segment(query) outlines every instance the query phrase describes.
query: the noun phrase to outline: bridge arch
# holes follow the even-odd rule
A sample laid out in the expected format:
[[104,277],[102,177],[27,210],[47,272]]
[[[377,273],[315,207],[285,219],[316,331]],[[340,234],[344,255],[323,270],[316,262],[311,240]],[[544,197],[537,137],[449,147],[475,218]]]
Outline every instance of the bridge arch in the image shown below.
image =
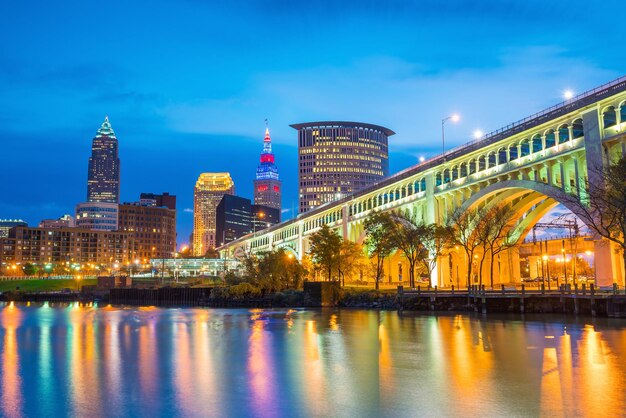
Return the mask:
[[[533,219],[524,219],[523,226],[524,234],[550,209],[560,203],[582,220],[586,219],[579,208],[571,202],[571,195],[566,194],[563,190],[550,185],[527,180],[505,180],[488,186],[471,195],[461,206],[460,210],[465,211],[481,204],[489,202],[491,198],[494,205],[499,198],[503,201],[509,200],[515,196],[513,191],[517,189],[521,191],[535,192],[540,195],[545,196],[549,201],[542,205],[541,210],[533,212],[537,216],[527,217]],[[508,190],[512,192],[509,193],[501,193]]]

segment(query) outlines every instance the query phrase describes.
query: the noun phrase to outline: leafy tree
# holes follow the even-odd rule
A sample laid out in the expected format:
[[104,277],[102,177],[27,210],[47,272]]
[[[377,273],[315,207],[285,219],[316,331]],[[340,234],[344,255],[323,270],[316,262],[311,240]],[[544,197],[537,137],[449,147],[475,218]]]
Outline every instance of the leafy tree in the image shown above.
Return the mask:
[[204,258],[211,259],[219,259],[220,257],[219,251],[218,251],[213,247],[209,247],[205,253]]
[[338,255],[340,251],[342,243],[342,239],[335,231],[330,229],[325,223],[322,228],[310,236],[310,253],[313,261],[322,271],[326,273],[326,279],[331,281],[333,268],[337,266],[339,259]]
[[[568,199],[569,203],[577,208],[576,215],[599,236],[616,244],[620,247],[624,261],[626,267],[626,157],[622,157],[604,168],[589,168],[589,180],[587,186],[587,195],[580,196],[570,195]],[[626,270],[623,276],[626,284]]]
[[454,243],[460,246],[464,249],[467,260],[467,287],[471,283],[473,259],[477,250],[485,245],[484,223],[486,211],[481,208],[472,208],[464,211],[459,209],[452,214],[448,220],[448,226],[452,229],[453,239]]
[[362,246],[351,241],[345,240],[341,244],[337,262],[337,276],[342,282],[342,286],[345,286],[345,276],[351,277],[358,269],[362,268],[364,259]]
[[396,248],[395,243],[394,234],[395,225],[393,220],[389,214],[382,212],[375,212],[365,220],[364,226],[367,237],[365,241],[369,257],[376,260],[375,279],[375,286],[378,291],[379,283],[383,274],[384,265],[384,261],[391,253]]
[[36,266],[31,263],[26,263],[23,267],[24,274],[27,276],[33,276],[37,273],[38,269],[37,266]]
[[495,257],[500,253],[515,246],[516,242],[514,238],[511,234],[515,225],[514,212],[513,208],[509,205],[500,205],[488,211],[487,218],[484,223],[485,227],[485,245],[490,254],[490,285],[492,289],[494,288],[493,277],[494,271]]

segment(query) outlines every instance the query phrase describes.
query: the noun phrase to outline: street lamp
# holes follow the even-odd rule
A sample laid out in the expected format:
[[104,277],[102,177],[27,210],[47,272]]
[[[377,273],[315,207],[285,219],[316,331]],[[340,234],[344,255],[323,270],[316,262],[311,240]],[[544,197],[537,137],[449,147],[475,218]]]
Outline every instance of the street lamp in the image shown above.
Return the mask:
[[442,120],[441,126],[442,138],[442,154],[445,161],[445,122],[449,120],[455,123],[459,121],[461,117],[457,114],[455,113],[443,119]]
[[569,100],[573,98],[574,96],[574,92],[570,89],[566,89],[563,93],[563,97],[565,100]]

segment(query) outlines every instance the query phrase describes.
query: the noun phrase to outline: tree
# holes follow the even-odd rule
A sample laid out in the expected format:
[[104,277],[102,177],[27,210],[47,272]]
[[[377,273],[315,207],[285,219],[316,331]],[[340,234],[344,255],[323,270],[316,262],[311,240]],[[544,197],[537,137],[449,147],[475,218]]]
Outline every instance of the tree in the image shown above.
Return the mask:
[[437,260],[443,255],[446,249],[454,243],[454,233],[452,228],[448,226],[443,226],[435,224],[431,224],[422,226],[423,233],[422,238],[422,243],[426,250],[424,254],[426,256],[419,259],[419,260],[426,270],[430,278],[433,271],[437,264]]
[[248,282],[256,286],[263,291],[271,292],[275,292],[290,288],[299,288],[306,273],[305,269],[299,261],[290,253],[281,248],[258,255],[246,254],[243,259],[245,280],[237,281],[229,278],[231,283],[237,284],[243,281]]
[[448,226],[452,228],[454,243],[460,246],[464,249],[467,260],[467,286],[469,287],[471,281],[473,260],[476,250],[484,245],[484,228],[483,228],[486,211],[480,208],[472,208],[466,210],[458,209],[450,216]]
[[346,240],[341,243],[337,265],[337,276],[341,281],[343,286],[345,286],[345,276],[351,277],[356,270],[363,267],[363,250],[362,246],[351,241]]
[[31,263],[26,263],[23,267],[24,274],[27,276],[33,276],[37,273],[38,269],[37,266],[36,266]]
[[509,205],[499,205],[488,212],[485,224],[485,245],[490,254],[490,285],[493,290],[494,287],[493,278],[495,259],[496,255],[516,245],[516,241],[512,235],[514,225],[515,225],[513,208]]
[[[570,194],[567,201],[577,209],[576,214],[590,228],[599,236],[618,245],[621,249],[625,267],[626,267],[626,156],[622,157],[604,168],[588,168],[590,179],[587,183],[587,195],[578,196]],[[626,270],[623,276],[626,284]]]
[[375,212],[365,220],[364,226],[367,237],[365,241],[369,257],[376,260],[375,286],[378,291],[379,283],[383,273],[384,263],[384,259],[391,254],[395,247],[394,231],[395,227],[393,220],[389,214],[382,212]]
[[218,251],[213,247],[209,247],[205,253],[204,258],[211,259],[219,259],[220,257],[219,251]]
[[325,223],[320,230],[311,235],[310,240],[310,253],[313,261],[320,269],[326,273],[326,279],[330,281],[332,278],[332,271],[338,263],[338,256],[342,243],[342,239],[335,231],[330,229]]

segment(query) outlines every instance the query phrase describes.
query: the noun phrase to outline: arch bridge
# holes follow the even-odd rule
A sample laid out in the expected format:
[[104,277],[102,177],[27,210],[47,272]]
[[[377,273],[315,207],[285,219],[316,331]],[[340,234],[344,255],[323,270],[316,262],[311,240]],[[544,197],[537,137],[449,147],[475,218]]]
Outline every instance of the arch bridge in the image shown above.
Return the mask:
[[[302,214],[293,219],[241,238],[219,248],[224,257],[237,257],[247,252],[256,253],[283,247],[301,259],[309,250],[308,237],[325,224],[338,231],[343,238],[358,242],[364,239],[364,221],[372,211],[401,211],[429,223],[445,223],[448,216],[458,208],[467,208],[477,205],[493,205],[503,202],[510,203],[516,212],[515,236],[520,240],[551,209],[560,203],[567,204],[566,196],[571,195],[584,198],[589,173],[626,154],[626,76],[533,115],[400,172],[370,187]],[[596,280],[599,285],[609,285],[614,282],[623,283],[623,260],[614,244],[598,239],[595,243]],[[444,288],[452,284],[465,285],[464,275],[466,264],[463,252],[456,250],[439,260],[430,283]],[[495,283],[514,283],[520,280],[519,255],[513,250],[501,253]],[[402,271],[407,272],[408,265],[400,254],[389,257],[385,267],[385,280],[394,283],[402,280]],[[575,214],[577,207],[569,207]]]

